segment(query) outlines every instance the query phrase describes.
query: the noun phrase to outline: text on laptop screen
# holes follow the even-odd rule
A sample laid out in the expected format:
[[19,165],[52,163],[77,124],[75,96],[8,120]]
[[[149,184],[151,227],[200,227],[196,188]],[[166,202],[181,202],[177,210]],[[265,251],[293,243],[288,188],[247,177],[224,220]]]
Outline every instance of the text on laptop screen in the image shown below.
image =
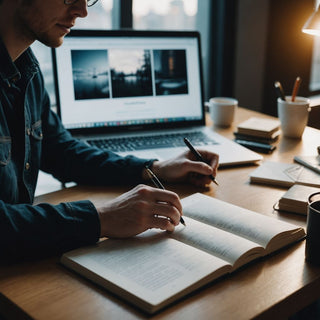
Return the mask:
[[70,129],[100,127],[127,126],[133,125],[201,120],[203,116],[202,107],[201,74],[200,69],[198,41],[197,37],[172,37],[114,36],[110,37],[92,36],[68,36],[61,47],[55,50],[55,58],[57,82],[57,88],[59,92],[60,115],[66,128]]

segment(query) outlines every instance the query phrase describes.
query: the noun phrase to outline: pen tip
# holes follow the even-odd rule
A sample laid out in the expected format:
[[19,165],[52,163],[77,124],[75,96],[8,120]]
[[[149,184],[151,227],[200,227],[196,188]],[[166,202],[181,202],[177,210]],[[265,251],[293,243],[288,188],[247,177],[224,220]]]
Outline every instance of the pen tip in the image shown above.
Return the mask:
[[215,177],[212,175],[210,176],[212,181],[218,186],[219,186],[219,184]]

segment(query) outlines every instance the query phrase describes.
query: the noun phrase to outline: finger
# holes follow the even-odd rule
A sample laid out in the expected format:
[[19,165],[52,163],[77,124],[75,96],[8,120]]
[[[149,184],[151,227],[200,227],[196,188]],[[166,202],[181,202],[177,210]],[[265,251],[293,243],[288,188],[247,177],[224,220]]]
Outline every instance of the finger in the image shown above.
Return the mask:
[[170,220],[174,225],[178,225],[180,220],[181,214],[177,209],[177,208],[167,203],[157,203],[154,207],[154,211],[158,216],[162,216]]
[[178,195],[172,191],[160,189],[143,185],[138,185],[134,190],[136,193],[136,198],[142,200],[143,203],[148,203],[152,205],[153,204],[160,202],[168,203],[176,207],[179,212],[182,213],[182,206]]
[[213,174],[213,168],[209,165],[203,162],[195,161],[187,161],[185,165],[185,170],[186,168],[187,172],[194,173],[198,174],[207,175],[207,176]]
[[214,171],[216,171],[219,165],[219,155],[205,150],[200,151],[200,152],[207,163],[212,167]]
[[219,155],[215,153],[207,151],[208,150],[201,150],[199,151],[202,157],[205,161],[207,163],[212,166],[214,166],[218,165],[219,161]]
[[[196,163],[201,164],[206,164],[198,167],[195,167],[195,170],[197,170],[197,168],[202,171],[197,171],[198,173],[207,174],[209,173],[205,173],[205,170],[209,170],[210,167],[212,171],[208,174],[211,174],[216,175],[219,164],[219,155],[212,152],[210,152],[206,150],[199,150],[199,152],[201,155],[204,161],[205,162],[191,161],[191,164],[195,165],[194,164]],[[198,159],[194,159],[194,155],[189,153],[188,159],[196,160]],[[204,166],[207,165],[208,165],[208,167]]]
[[210,177],[211,176],[207,176],[196,174],[190,174],[189,179],[188,179],[190,183],[198,187],[205,187],[210,185],[212,181]]
[[170,205],[176,208],[181,215],[182,213],[182,206],[178,195],[175,193],[171,191],[167,190],[162,190],[154,188],[153,196],[154,202],[158,204],[161,203],[165,203]]
[[172,222],[168,219],[164,217],[158,215],[154,215],[151,219],[150,224],[150,228],[156,228],[172,232],[174,231],[175,227]]

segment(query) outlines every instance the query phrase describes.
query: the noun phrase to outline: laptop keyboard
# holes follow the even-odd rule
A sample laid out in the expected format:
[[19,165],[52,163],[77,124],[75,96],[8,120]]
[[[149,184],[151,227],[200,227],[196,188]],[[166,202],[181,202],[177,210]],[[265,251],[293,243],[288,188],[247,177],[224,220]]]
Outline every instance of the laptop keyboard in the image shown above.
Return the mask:
[[137,136],[122,138],[98,139],[87,140],[87,143],[92,146],[95,146],[102,149],[107,149],[114,152],[124,152],[137,150],[150,149],[160,148],[177,147],[185,146],[183,139],[186,136],[195,146],[204,146],[213,144],[217,144],[217,142],[200,131],[194,132],[188,134],[184,133],[179,133],[161,134],[145,136]]

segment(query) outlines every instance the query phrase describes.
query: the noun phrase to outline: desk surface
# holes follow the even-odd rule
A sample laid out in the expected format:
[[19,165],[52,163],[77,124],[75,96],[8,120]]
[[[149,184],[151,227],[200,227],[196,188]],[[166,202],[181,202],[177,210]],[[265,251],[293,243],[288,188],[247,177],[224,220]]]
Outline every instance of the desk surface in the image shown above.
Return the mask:
[[[255,262],[197,291],[152,317],[156,319],[215,319],[284,318],[296,312],[320,297],[320,268],[307,264],[304,259],[305,242],[303,241],[268,257]],[[0,311],[9,318],[27,319],[31,318],[48,320],[55,319],[139,319],[148,317],[137,309],[110,293],[62,267],[59,263],[59,256],[37,261],[27,262],[7,267],[0,267]],[[257,166],[251,165],[244,166],[220,169],[217,178],[221,186],[213,186],[204,193],[228,202],[271,216],[305,226],[306,217],[273,211],[273,205],[287,189],[250,184],[248,176]],[[95,204],[114,197],[128,189],[128,187],[107,188],[78,186],[38,197],[35,203],[44,202],[56,203],[90,198]],[[313,154],[320,140],[320,131],[307,127],[301,141],[281,138],[274,153],[270,155],[264,155],[265,159],[282,162],[292,162],[295,154]],[[237,112],[235,125],[227,129],[215,128],[215,130],[226,137],[233,138],[233,132],[236,124],[252,116],[269,117],[241,108]],[[195,187],[174,185],[170,188],[183,197],[199,191]]]

